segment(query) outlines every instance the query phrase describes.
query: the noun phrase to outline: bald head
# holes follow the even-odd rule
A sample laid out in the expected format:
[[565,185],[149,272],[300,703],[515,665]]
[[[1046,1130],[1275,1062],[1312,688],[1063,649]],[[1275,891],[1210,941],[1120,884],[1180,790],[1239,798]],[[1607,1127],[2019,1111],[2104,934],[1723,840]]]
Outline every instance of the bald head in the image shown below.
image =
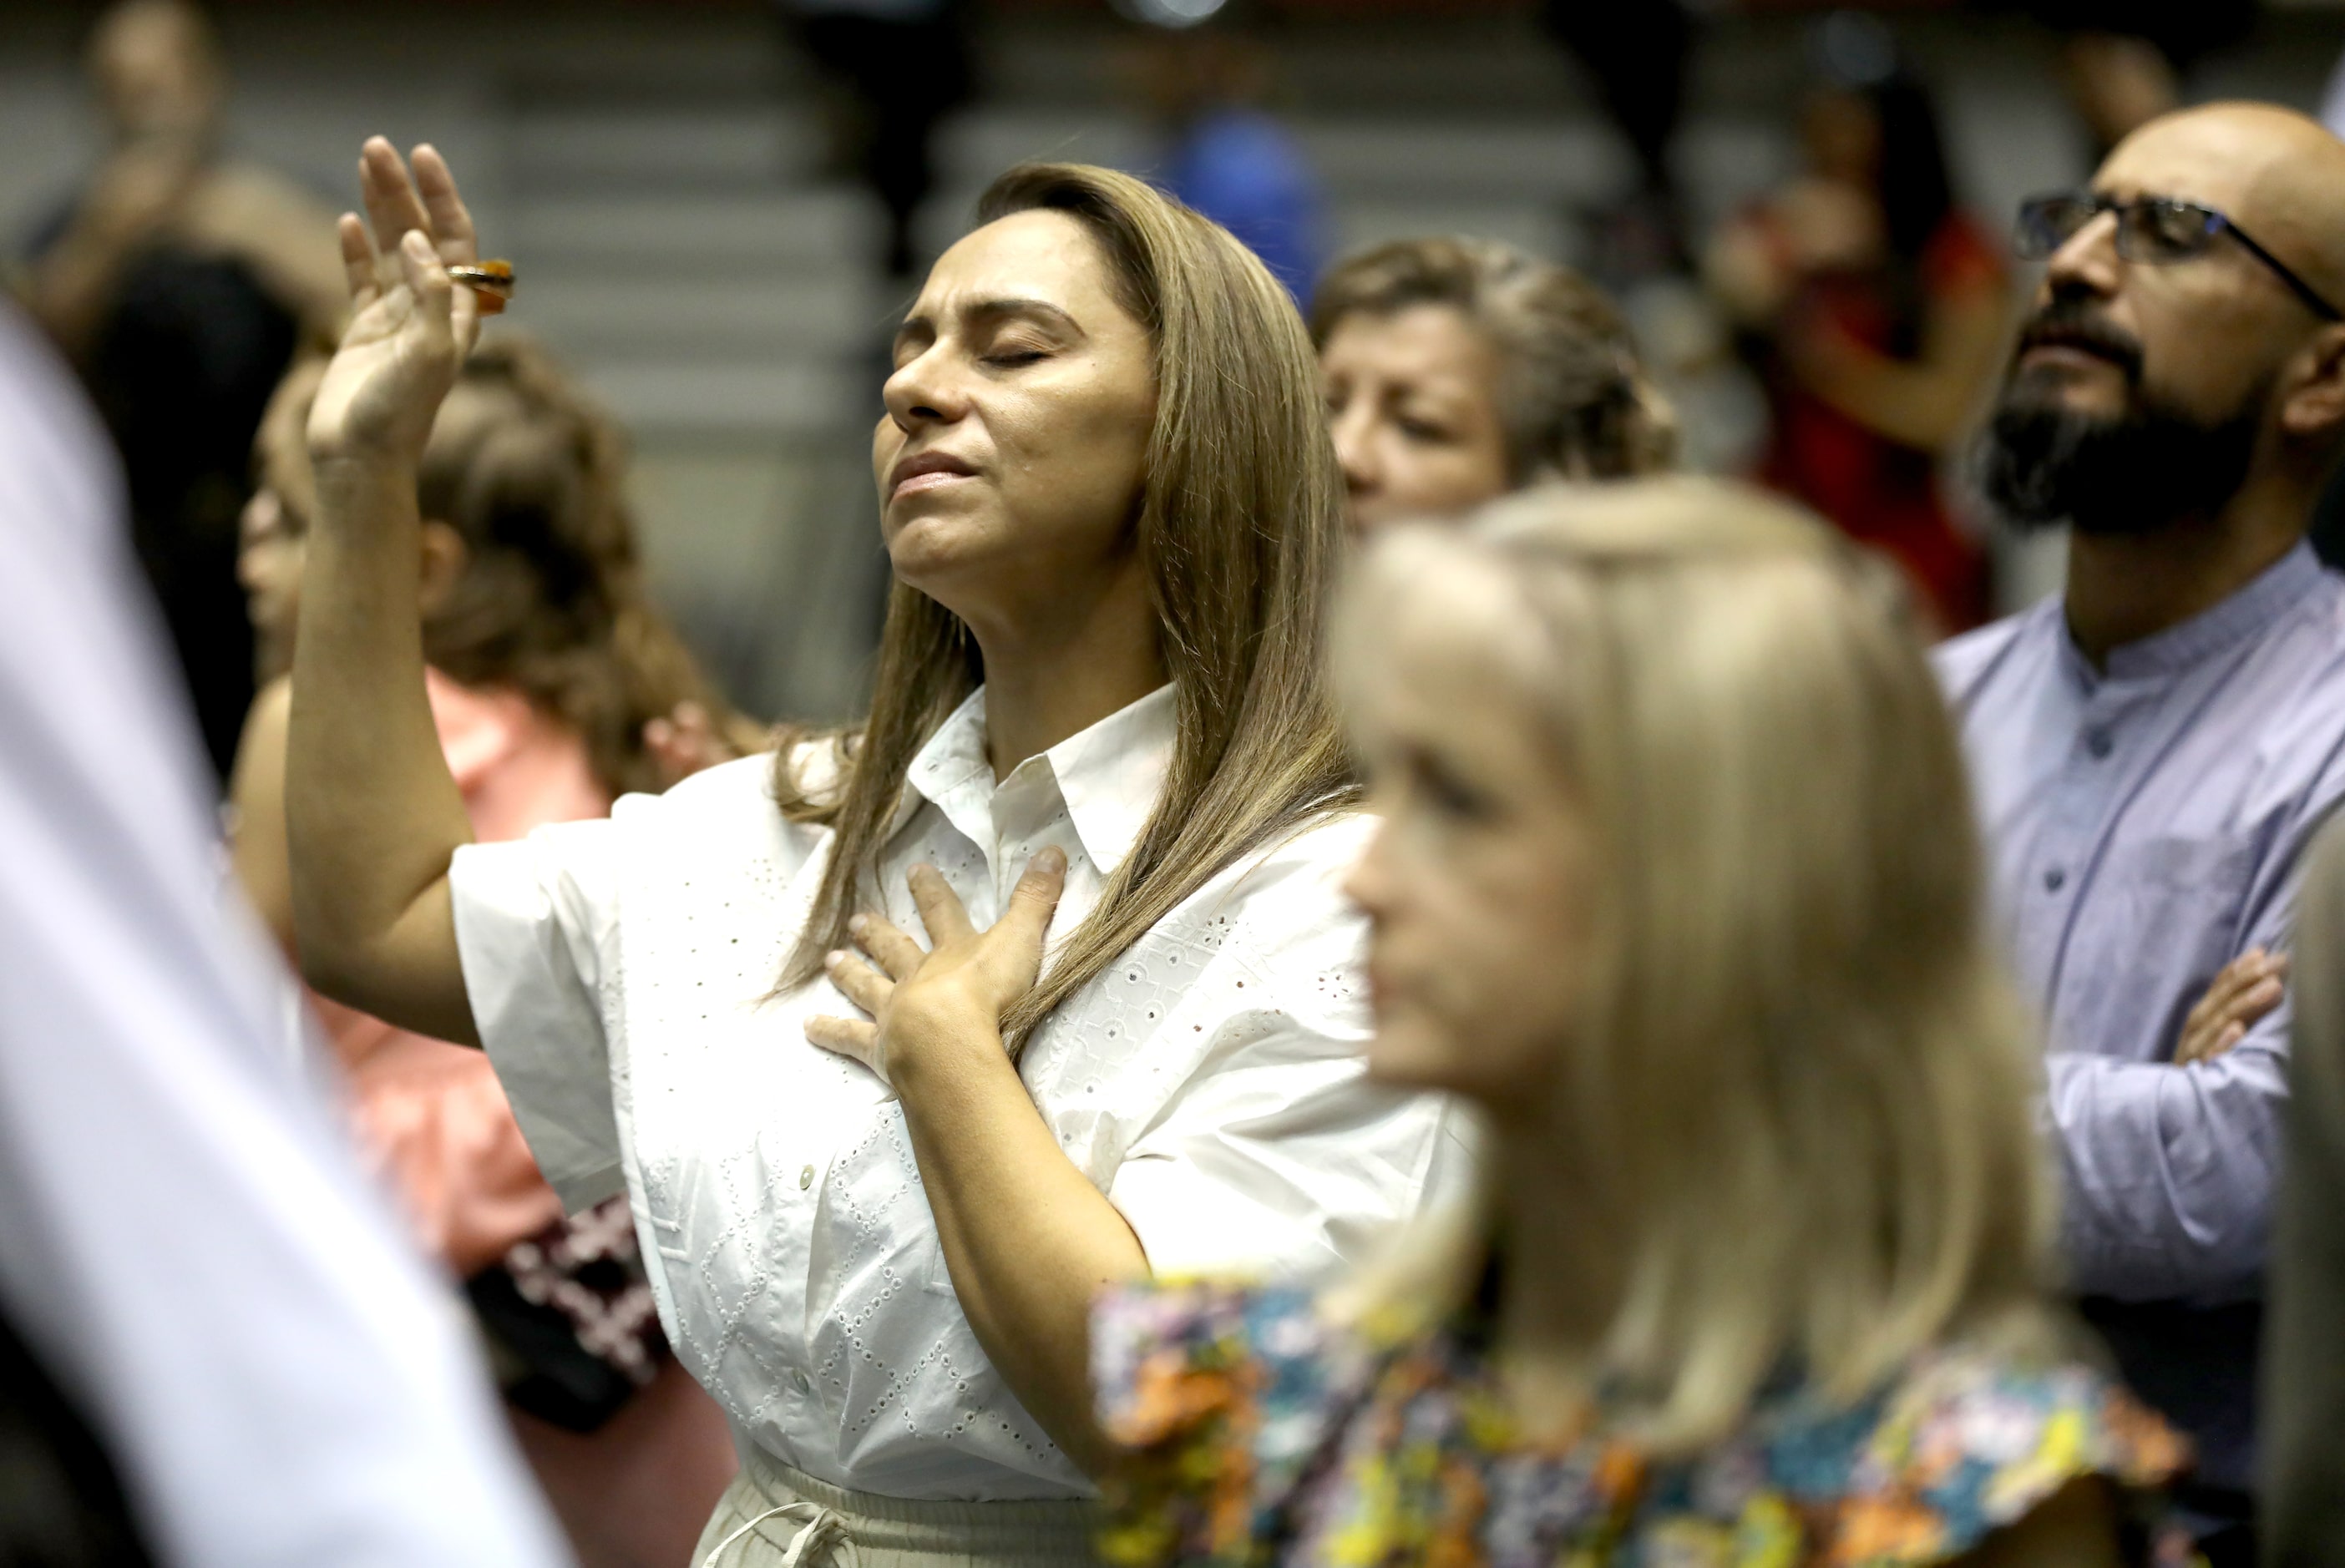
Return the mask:
[[[1991,429],[1985,483],[2008,515],[2020,521],[2071,521],[2084,534],[2155,531],[2179,520],[2224,518],[2242,494],[2280,499],[2263,510],[2301,521],[2345,432],[2345,145],[2311,119],[2277,106],[2228,102],[2169,115],[2147,123],[2114,149],[2093,180],[2096,207],[2076,205],[2049,259]],[[2219,212],[2229,226],[2195,221],[2189,212],[2137,205],[2160,199]]]
[[2345,143],[2315,120],[2292,109],[2259,102],[2225,102],[2181,111],[2152,120],[2126,139],[2106,160],[2096,181],[2096,189],[2114,196],[2159,195],[2198,202],[2227,214],[2328,299],[2345,309]]

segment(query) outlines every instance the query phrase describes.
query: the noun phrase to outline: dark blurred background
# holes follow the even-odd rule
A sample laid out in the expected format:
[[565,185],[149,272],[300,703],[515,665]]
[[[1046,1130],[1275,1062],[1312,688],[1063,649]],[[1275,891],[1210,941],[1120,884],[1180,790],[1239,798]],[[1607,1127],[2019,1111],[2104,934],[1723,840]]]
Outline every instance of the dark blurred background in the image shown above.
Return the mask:
[[[512,258],[523,279],[513,319],[538,334],[622,417],[636,441],[639,501],[658,592],[737,700],[761,714],[846,713],[860,690],[878,566],[863,450],[877,405],[878,345],[909,274],[963,227],[976,191],[1008,163],[1032,156],[1098,161],[1173,178],[1201,101],[1240,104],[1278,126],[1316,204],[1297,243],[1321,258],[1377,238],[1430,231],[1485,234],[1596,268],[1624,292],[1649,350],[1673,381],[1702,464],[1744,465],[1761,443],[1764,408],[1683,265],[1721,217],[1788,178],[1802,159],[1798,110],[1815,76],[1824,7],[1721,0],[1680,12],[1643,0],[1583,6],[1511,0],[1238,0],[1192,35],[1147,23],[1189,21],[1213,0],[993,0],[962,8],[922,0],[663,0],[395,5],[234,0],[213,6],[232,80],[226,147],[343,206],[363,135],[432,140],[451,157],[474,204],[487,252]],[[1862,56],[1884,37],[1936,92],[1956,196],[1995,233],[2021,195],[2081,180],[2097,150],[2073,40],[2112,25],[2090,6],[1911,5],[1873,10],[1840,44]],[[0,235],[16,257],[104,156],[79,56],[96,6],[8,0],[0,16]],[[2303,1],[2264,7],[2108,7],[2185,35],[2160,44],[2174,93],[2268,97],[2318,110],[2345,41],[2345,9]],[[1677,235],[1640,230],[1639,192],[1660,177],[1635,152],[1677,82],[1664,55],[1688,39],[1680,126],[1664,161]],[[1997,546],[1995,599],[2011,605],[2045,590],[2057,545]],[[951,108],[935,127],[932,187],[919,200],[917,136],[887,96],[909,86]],[[929,29],[915,47],[868,40],[851,35],[870,20]],[[891,236],[883,189],[912,211],[907,233]]]

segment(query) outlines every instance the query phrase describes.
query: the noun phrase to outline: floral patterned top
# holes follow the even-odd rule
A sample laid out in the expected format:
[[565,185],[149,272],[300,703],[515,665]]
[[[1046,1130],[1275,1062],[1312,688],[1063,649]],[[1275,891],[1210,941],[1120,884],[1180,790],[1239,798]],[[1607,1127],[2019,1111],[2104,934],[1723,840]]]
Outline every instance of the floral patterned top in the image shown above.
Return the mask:
[[1379,1338],[1329,1325],[1306,1292],[1187,1285],[1112,1292],[1095,1312],[1092,1353],[1101,1421],[1129,1457],[1107,1481],[1100,1551],[1108,1563],[1462,1568],[1900,1568],[1955,1558],[2080,1476],[2106,1476],[2127,1500],[2135,1560],[2179,1568],[2197,1560],[2187,1538],[2154,1518],[2159,1490],[2188,1462],[2183,1440],[2104,1374],[2077,1364],[2024,1365],[1982,1351],[1945,1351],[1923,1359],[1855,1407],[1829,1408],[1812,1391],[1791,1385],[1766,1395],[1740,1435],[1694,1460],[1657,1465],[1599,1431],[1555,1449],[1519,1442],[1483,1359],[1453,1333]]

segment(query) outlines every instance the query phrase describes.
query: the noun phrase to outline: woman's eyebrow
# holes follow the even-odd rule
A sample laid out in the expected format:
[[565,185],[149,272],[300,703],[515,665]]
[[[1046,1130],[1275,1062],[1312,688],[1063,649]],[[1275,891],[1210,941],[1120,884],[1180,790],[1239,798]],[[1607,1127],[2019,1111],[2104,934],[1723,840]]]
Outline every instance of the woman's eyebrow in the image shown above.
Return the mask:
[[1048,301],[1032,298],[1004,297],[976,301],[965,308],[964,314],[972,319],[982,320],[1005,317],[1024,317],[1079,336],[1083,335],[1081,328],[1071,315],[1060,307]]
[[[1043,299],[1018,297],[1003,297],[975,301],[959,308],[959,314],[974,323],[983,324],[1004,318],[1023,318],[1078,338],[1087,336],[1075,319],[1061,307]],[[908,317],[898,329],[893,341],[899,349],[909,342],[933,343],[938,333],[933,318],[924,313]]]

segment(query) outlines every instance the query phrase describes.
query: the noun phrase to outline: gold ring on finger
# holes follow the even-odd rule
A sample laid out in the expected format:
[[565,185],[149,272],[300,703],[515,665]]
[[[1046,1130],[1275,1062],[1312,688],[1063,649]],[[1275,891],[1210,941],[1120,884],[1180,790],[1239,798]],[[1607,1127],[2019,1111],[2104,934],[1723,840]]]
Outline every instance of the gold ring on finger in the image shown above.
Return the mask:
[[452,282],[473,289],[482,314],[495,314],[503,310],[513,295],[516,284],[514,269],[510,262],[502,259],[486,259],[472,264],[461,264],[449,267],[447,271]]

